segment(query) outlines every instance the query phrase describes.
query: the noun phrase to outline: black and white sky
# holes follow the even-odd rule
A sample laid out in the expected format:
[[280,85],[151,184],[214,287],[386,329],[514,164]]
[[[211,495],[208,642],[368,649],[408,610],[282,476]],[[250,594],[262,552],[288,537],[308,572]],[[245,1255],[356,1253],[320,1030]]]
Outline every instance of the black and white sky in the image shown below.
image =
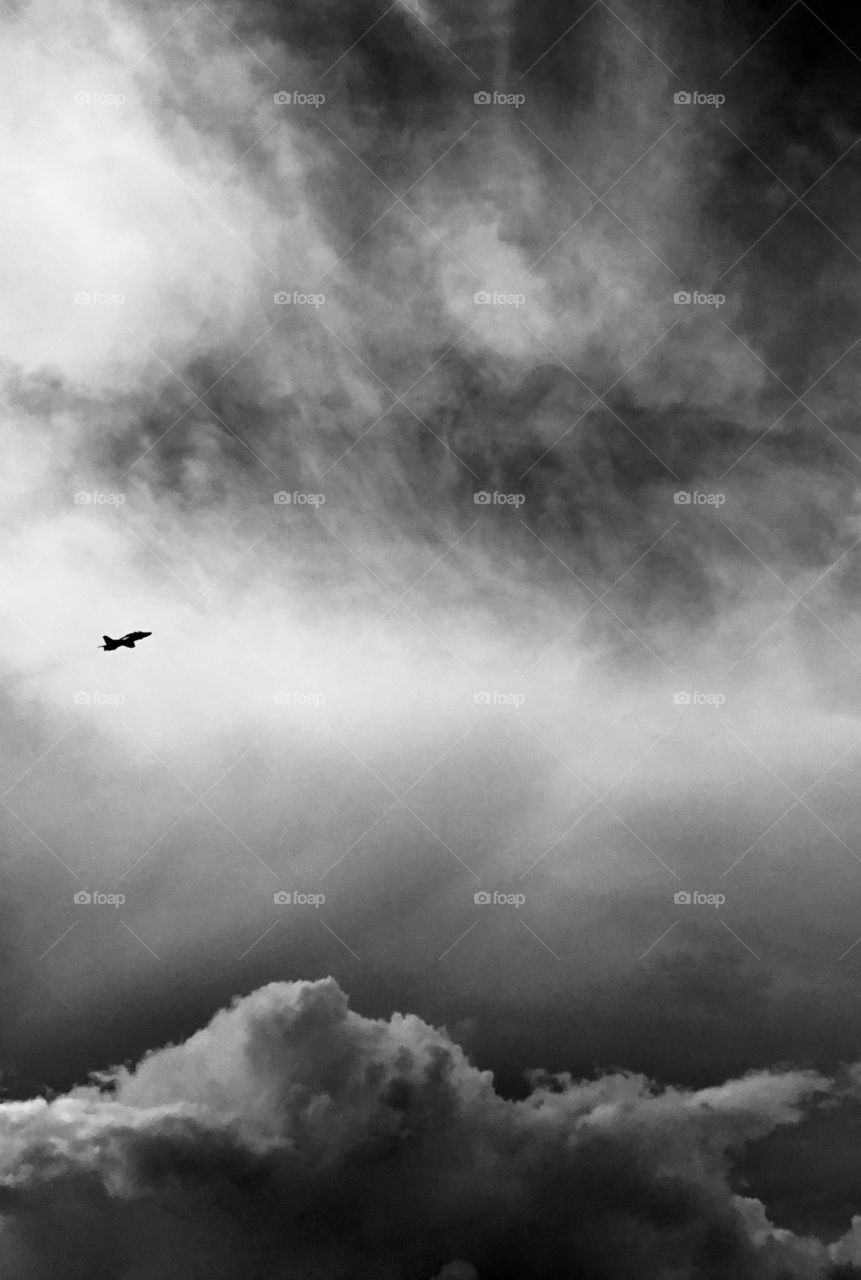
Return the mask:
[[[359,0],[271,3],[12,0],[2,7],[0,410],[3,418],[0,840],[0,1278],[39,1280],[807,1280],[861,1277],[861,674],[858,374],[861,367],[861,28],[850,9],[830,2]],[[96,647],[135,629],[153,633],[133,649]]]

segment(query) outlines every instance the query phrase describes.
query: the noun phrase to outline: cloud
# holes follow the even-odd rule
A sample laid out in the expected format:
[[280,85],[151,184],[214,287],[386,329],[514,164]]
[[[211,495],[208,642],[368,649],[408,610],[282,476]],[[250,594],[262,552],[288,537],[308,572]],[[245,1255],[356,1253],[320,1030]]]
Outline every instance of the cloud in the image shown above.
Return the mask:
[[[3,20],[14,112],[3,162],[15,240],[0,339],[13,388],[8,397],[15,488],[7,519],[27,532],[14,551],[21,587],[8,602],[15,615],[49,625],[36,570],[49,555],[58,593],[98,608],[85,561],[95,553],[101,578],[129,578],[133,595],[156,594],[177,610],[197,586],[221,618],[296,626],[272,588],[288,562],[301,603],[335,629],[346,597],[370,623],[378,580],[406,587],[434,566],[415,602],[434,629],[486,651],[501,619],[521,614],[534,634],[559,635],[557,602],[574,591],[583,610],[620,578],[613,608],[650,648],[599,607],[587,613],[577,648],[615,667],[646,669],[688,644],[705,660],[703,628],[719,625],[722,644],[764,629],[758,554],[795,584],[807,568],[823,570],[851,545],[845,447],[817,430],[817,457],[809,458],[809,424],[769,431],[730,482],[726,518],[743,543],[712,522],[673,507],[673,488],[709,488],[773,423],[774,379],[710,309],[672,305],[678,275],[700,286],[732,256],[741,227],[743,183],[712,202],[717,174],[730,170],[729,136],[700,113],[674,110],[666,68],[601,5],[563,55],[549,36],[564,14],[547,2],[534,29],[521,5],[489,3],[467,21],[448,3],[381,15],[362,3],[329,13],[321,31],[316,8],[249,15],[181,5],[154,13],[86,2],[59,16],[50,0],[36,0]],[[267,533],[274,489],[319,488],[327,490],[327,523],[341,541],[292,536],[286,554]],[[551,48],[524,79],[530,114],[474,106],[464,66],[501,77],[543,51]],[[526,523],[485,521],[467,535],[474,489],[523,490]],[[757,315],[751,325],[744,264],[720,316],[745,340],[781,327]],[[74,488],[120,489],[124,510],[75,536],[73,529],[98,512],[69,509]],[[681,64],[697,50],[697,36],[651,14],[641,36]],[[273,288],[325,289],[321,315],[273,305]],[[275,106],[272,90],[321,84],[326,109]],[[475,306],[475,291],[523,289],[526,306]],[[4,657],[16,674],[39,669],[29,644],[9,642]],[[260,535],[240,598],[227,570]],[[78,290],[122,294],[123,307],[74,305]],[[842,353],[832,331],[816,352],[820,373]],[[780,286],[766,269],[755,296],[772,299]],[[803,642],[793,636],[785,662],[804,665]],[[124,96],[117,104],[73,101],[79,94]],[[605,207],[584,211],[624,171]],[[820,413],[845,405],[845,389],[826,397]],[[791,151],[791,140],[776,133],[769,154]],[[843,142],[836,119],[819,149]]]
[[[485,876],[534,872],[530,922],[554,950],[581,945],[613,1024],[624,1021],[631,966],[667,929],[673,887],[649,848],[678,872],[716,875],[743,855],[730,925],[766,961],[790,939],[799,952],[775,984],[782,992],[799,974],[835,1007],[834,963],[855,939],[845,847],[822,877],[818,838],[788,821],[752,847],[790,800],[722,729],[674,711],[671,692],[727,680],[733,730],[799,792],[854,747],[858,732],[854,439],[855,356],[846,356],[815,389],[810,402],[841,440],[799,409],[746,345],[798,391],[840,358],[856,334],[844,248],[831,236],[819,246],[799,208],[733,270],[720,313],[672,304],[677,284],[707,288],[792,199],[743,149],[745,140],[800,191],[852,144],[837,103],[806,148],[775,106],[799,102],[787,68],[746,58],[722,118],[672,108],[673,79],[646,45],[683,76],[714,41],[690,5],[664,18],[637,4],[593,7],[575,29],[559,3],[423,4],[167,5],[37,1],[2,11],[9,112],[1,161],[9,236],[0,324],[9,448],[3,475],[4,706],[12,740],[4,757],[4,1023],[9,1053],[64,1063],[99,1021],[113,1032],[145,998],[161,1017],[164,999],[152,952],[181,973],[183,994],[212,1006],[200,970],[234,991],[236,962],[270,926],[275,873],[305,888],[350,849],[328,881],[337,934],[414,974],[468,928],[472,886],[434,833]],[[697,980],[668,982],[651,953],[660,1016],[642,1034],[712,1070],[716,1015],[736,1046],[742,1021],[770,1044],[772,1020],[792,1033],[798,1006],[717,967],[703,979],[695,937],[677,964]],[[450,956],[484,1008],[522,1019],[511,992],[570,995],[570,969],[545,976],[546,952],[490,951],[478,928]],[[68,914],[74,888],[114,888],[122,875],[136,940],[119,922]],[[534,739],[517,722],[485,719],[466,742],[482,687],[524,692]],[[842,162],[816,192],[837,192],[817,209],[850,244],[857,201],[832,185],[852,171]],[[338,944],[322,929],[323,947],[289,932],[294,972],[330,972]],[[727,9],[715,18],[727,67],[762,32]],[[850,776],[820,812],[850,846],[858,827]],[[478,83],[509,89],[530,64],[522,113],[474,106]],[[151,628],[152,646],[106,668],[100,634]],[[273,304],[273,287],[323,289],[321,314]],[[723,510],[674,507],[672,490],[727,488]],[[272,90],[323,87],[326,110],[276,107]],[[582,825],[574,774],[610,800],[628,832],[600,807]],[[273,490],[324,488],[324,510],[273,507]],[[476,508],[475,488],[524,491],[522,510]],[[272,706],[276,689],[325,694],[325,712]],[[475,306],[478,288],[524,291],[524,308]],[[841,1035],[852,1035],[853,951],[840,981]],[[827,634],[783,588],[771,568],[799,593],[824,575],[808,602],[833,630]],[[281,974],[283,929],[250,954]],[[123,506],[74,506],[77,489],[122,494]],[[74,704],[78,689],[126,698],[119,710]],[[813,73],[803,109],[810,118],[834,81]],[[77,290],[124,294],[123,307],[74,304]],[[371,773],[407,796],[420,821],[399,807]],[[76,92],[123,95],[124,103],[74,102]],[[699,1038],[676,989],[693,993]],[[601,209],[585,210],[624,173]],[[224,826],[186,789],[205,794]]]
[[[364,1273],[398,1280],[527,1280],[554,1274],[629,1277],[633,1257],[643,1278],[824,1276],[830,1259],[824,1246],[771,1227],[759,1202],[735,1198],[728,1182],[732,1162],[747,1142],[798,1120],[836,1089],[833,1082],[810,1071],[757,1072],[699,1092],[658,1087],[644,1077],[618,1072],[589,1081],[534,1072],[528,1098],[514,1102],[496,1093],[490,1072],[477,1070],[447,1033],[410,1014],[370,1020],[350,1010],[345,992],[332,980],[273,983],[235,1001],[185,1042],[149,1052],[136,1066],[115,1069],[57,1098],[4,1103],[0,1109],[3,1258],[21,1280],[74,1280],[99,1273],[114,1280],[171,1280],[194,1274],[221,1280],[273,1280],[295,1274],[327,1280]],[[842,1261],[854,1257],[851,1235],[832,1252]]]

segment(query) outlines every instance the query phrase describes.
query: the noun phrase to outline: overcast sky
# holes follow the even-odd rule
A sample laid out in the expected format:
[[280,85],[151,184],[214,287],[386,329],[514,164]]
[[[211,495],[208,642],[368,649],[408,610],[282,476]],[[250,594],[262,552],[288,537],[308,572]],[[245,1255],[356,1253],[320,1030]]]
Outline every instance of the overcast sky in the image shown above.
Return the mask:
[[[858,125],[861,34],[836,5],[617,3],[442,2],[158,5],[41,0],[2,12],[2,529],[0,896],[0,1259],[22,1280],[335,1277],[369,1274],[406,1280],[629,1276],[632,1255],[644,1280],[818,1278],[861,1258],[861,1186],[857,1173],[861,855],[857,772],[861,749],[857,375],[861,351]],[[153,633],[132,650],[97,647],[136,629]]]

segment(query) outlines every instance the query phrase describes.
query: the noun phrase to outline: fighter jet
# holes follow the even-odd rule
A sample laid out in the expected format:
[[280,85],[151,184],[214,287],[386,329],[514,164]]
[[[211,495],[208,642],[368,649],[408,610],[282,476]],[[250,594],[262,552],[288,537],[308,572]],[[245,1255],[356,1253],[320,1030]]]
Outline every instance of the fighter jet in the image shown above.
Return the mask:
[[130,648],[134,648],[136,642],[153,634],[149,632],[137,631],[126,634],[123,638],[113,639],[107,635],[103,635],[104,644],[99,647],[105,650],[112,650],[122,646]]

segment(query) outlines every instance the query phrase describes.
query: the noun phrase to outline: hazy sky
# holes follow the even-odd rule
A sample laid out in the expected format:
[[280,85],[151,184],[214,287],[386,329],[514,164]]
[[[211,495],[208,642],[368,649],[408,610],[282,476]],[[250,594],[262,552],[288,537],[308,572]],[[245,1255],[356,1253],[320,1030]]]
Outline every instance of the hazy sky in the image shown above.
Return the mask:
[[[1,295],[4,736],[0,756],[0,1067],[3,1073],[0,1258],[24,1280],[171,1277],[386,1276],[434,1280],[626,1275],[632,1252],[644,1278],[817,1276],[861,1258],[856,1142],[861,945],[859,519],[859,33],[836,5],[625,3],[416,3],[127,5],[45,0],[2,12]],[[132,651],[96,646],[134,629],[153,632]],[[371,1206],[396,1198],[396,1226]]]

